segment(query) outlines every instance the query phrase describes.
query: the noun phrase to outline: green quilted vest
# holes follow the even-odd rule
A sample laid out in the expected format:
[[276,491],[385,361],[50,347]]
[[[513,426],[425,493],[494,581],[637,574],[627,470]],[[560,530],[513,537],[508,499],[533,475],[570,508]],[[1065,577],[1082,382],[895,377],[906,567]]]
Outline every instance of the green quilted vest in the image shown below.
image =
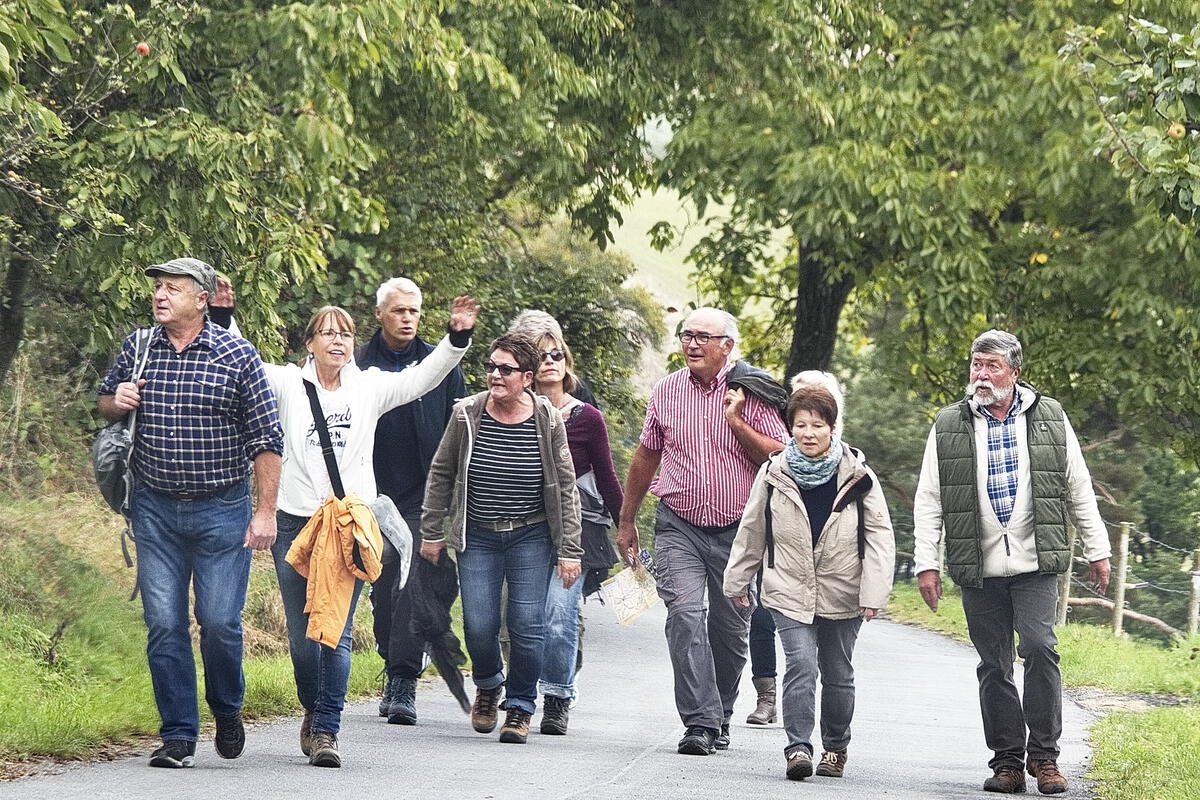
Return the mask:
[[[976,477],[976,457],[972,415],[967,401],[963,400],[939,411],[934,424],[938,460],[942,516],[946,539],[946,571],[958,586],[982,586],[982,554],[979,525],[980,513]],[[1070,568],[1071,554],[1068,545],[1066,507],[1066,433],[1061,405],[1053,399],[1036,395],[1032,406],[1025,412],[1031,475],[1036,547],[1039,573],[1064,573]]]

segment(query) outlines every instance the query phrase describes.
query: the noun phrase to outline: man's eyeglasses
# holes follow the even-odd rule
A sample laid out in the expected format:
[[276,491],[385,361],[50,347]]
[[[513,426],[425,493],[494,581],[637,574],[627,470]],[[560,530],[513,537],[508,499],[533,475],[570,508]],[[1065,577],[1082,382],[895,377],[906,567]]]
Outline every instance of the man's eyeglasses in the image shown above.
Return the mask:
[[561,349],[556,348],[551,350],[542,352],[540,354],[541,360],[544,361],[548,358],[555,362],[562,361],[566,355],[565,351]]
[[340,339],[346,341],[353,341],[355,337],[354,331],[341,331],[329,329],[323,330],[317,332],[320,337],[326,341],[331,342],[336,339]]
[[489,360],[484,362],[485,374],[490,374],[499,369],[502,376],[506,378],[510,376],[515,372],[522,372],[521,368],[517,366],[505,364],[498,364]]
[[685,330],[679,334],[678,339],[685,345],[693,341],[697,344],[702,346],[706,345],[712,340],[716,340],[732,338],[726,335],[717,335],[700,332],[694,332]]

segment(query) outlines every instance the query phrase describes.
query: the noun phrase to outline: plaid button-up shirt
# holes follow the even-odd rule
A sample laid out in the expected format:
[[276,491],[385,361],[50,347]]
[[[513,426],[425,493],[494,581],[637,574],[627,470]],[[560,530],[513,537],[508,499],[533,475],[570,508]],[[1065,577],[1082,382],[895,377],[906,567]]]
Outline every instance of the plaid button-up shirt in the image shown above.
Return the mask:
[[[251,459],[265,451],[283,454],[283,440],[276,404],[256,349],[247,342],[206,320],[199,336],[178,353],[161,327],[152,334],[137,419],[132,462],[133,472],[152,489],[168,493],[210,494],[248,477]],[[115,364],[99,386],[99,394],[114,394],[119,383],[130,380],[134,361],[134,336],[125,338]]]
[[987,494],[997,518],[1002,526],[1007,526],[1012,516],[1018,487],[1018,447],[1016,431],[1016,420],[1022,405],[1021,394],[1015,390],[1014,401],[1004,419],[998,420],[984,408],[978,409],[987,425],[987,465],[988,469],[987,484]]

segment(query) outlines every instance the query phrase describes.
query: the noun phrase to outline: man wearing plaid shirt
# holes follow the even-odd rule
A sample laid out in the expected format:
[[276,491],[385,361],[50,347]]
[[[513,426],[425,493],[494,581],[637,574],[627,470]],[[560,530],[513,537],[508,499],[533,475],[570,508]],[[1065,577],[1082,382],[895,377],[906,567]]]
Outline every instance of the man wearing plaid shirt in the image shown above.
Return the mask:
[[[1072,555],[1066,529],[1067,514],[1074,518],[1096,591],[1103,593],[1109,580],[1110,546],[1078,441],[1059,403],[1019,382],[1023,349],[1015,336],[993,329],[980,335],[972,345],[967,398],[939,411],[927,442],[914,507],[915,562],[922,597],[935,612],[941,595],[939,543],[944,529],[946,537],[946,570],[960,588],[970,635],[981,660],[977,671],[986,744],[995,756],[988,763],[994,774],[984,782],[984,790],[1017,794],[1025,791],[1024,767],[1036,780],[1042,794],[1065,792],[1067,783],[1057,766],[1061,728],[1061,683],[1055,632],[1058,575],[1071,569]],[[1023,699],[1013,681],[1014,633],[1020,636],[1017,651],[1024,661]]]
[[[216,720],[216,749],[223,758],[237,758],[243,751],[245,736],[240,714],[244,695],[242,618],[252,551],[268,549],[276,538],[275,507],[283,444],[275,401],[256,350],[248,343],[206,319],[207,300],[217,291],[213,267],[197,259],[180,258],[145,269],[154,280],[153,315],[158,325],[151,334],[145,370],[134,384],[134,336],[126,337],[116,362],[99,387],[99,409],[106,420],[117,421],[138,408],[131,468],[135,478],[130,513],[138,554],[138,580],[148,632],[148,659],[164,744],[151,755],[152,767],[192,767],[199,730],[196,672],[189,629],[189,587],[195,586],[195,616],[200,627],[200,648],[205,670],[206,700]],[[257,507],[252,514],[249,478],[252,463],[256,478]]]

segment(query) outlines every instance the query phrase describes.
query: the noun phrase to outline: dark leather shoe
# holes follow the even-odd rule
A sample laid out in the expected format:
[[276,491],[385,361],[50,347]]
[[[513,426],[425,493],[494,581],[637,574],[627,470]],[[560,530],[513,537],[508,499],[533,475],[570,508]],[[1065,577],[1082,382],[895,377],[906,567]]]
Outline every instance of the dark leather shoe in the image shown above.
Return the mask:
[[720,731],[716,737],[714,743],[715,748],[718,750],[727,750],[730,745],[730,738],[729,734],[730,730],[730,723],[723,723],[720,728]]
[[1027,770],[1030,775],[1036,778],[1039,792],[1043,794],[1055,794],[1065,792],[1068,787],[1066,778],[1062,775],[1058,768],[1055,759],[1029,759],[1027,763]]
[[716,752],[715,742],[717,735],[717,731],[701,726],[689,726],[680,741],[677,750],[679,754],[698,755],[710,755]]
[[1026,784],[1024,775],[1020,767],[1002,766],[995,769],[993,776],[984,781],[983,787],[985,791],[1001,793],[1026,793]]

